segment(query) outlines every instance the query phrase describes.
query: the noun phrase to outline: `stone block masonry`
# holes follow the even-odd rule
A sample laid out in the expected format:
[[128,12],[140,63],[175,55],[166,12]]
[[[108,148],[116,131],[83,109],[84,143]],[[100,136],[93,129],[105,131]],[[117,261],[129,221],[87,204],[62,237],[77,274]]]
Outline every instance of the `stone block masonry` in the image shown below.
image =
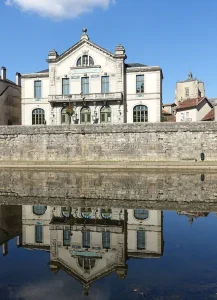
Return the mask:
[[200,161],[203,156],[205,161],[217,161],[217,122],[194,122],[190,123],[158,123],[136,124],[88,125],[46,126],[0,126],[0,161],[5,162],[9,161],[38,162],[61,162],[65,163],[94,162],[117,162],[121,161],[128,162],[167,162]]

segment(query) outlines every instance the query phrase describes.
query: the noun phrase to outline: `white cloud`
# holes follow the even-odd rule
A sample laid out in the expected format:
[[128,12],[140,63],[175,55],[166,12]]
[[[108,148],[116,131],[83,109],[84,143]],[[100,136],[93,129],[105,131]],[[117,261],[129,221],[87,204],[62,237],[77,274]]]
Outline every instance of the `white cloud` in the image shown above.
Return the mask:
[[104,9],[108,8],[110,4],[114,2],[114,0],[5,0],[6,5],[16,6],[22,10],[29,12],[33,12],[45,17],[50,17],[56,19],[62,19],[66,18],[69,19],[74,18],[84,13],[89,12],[96,8],[100,8]]

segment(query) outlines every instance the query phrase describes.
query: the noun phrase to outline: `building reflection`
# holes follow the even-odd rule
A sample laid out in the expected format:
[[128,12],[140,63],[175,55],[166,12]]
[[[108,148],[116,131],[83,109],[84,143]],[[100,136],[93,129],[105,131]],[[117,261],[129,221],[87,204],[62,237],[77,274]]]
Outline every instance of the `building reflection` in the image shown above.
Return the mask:
[[80,207],[78,208],[55,206],[56,207],[39,205],[32,206],[28,205],[22,207],[22,243],[24,248],[31,249],[45,250],[50,252],[50,270],[55,274],[61,269],[68,273],[82,284],[85,296],[87,295],[92,283],[101,278],[115,272],[120,279],[124,279],[127,274],[127,260],[131,258],[158,258],[162,256],[163,252],[163,214],[160,210],[130,209],[106,208]]
[[14,205],[8,206],[10,205],[1,205],[0,208],[0,244],[2,247],[2,253],[5,257],[8,253],[8,242],[12,239],[16,237],[17,237],[17,245],[19,248],[22,244],[22,206]]
[[209,213],[207,212],[201,212],[185,211],[177,211],[177,214],[180,215],[186,216],[188,218],[188,222],[189,222],[191,226],[195,220],[201,217],[208,217]]

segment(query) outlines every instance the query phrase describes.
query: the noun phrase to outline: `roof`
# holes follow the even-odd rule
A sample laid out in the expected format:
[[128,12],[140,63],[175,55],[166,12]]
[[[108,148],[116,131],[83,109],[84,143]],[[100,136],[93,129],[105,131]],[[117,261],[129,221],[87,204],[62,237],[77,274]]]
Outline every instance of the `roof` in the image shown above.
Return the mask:
[[171,115],[171,113],[163,109],[162,110],[162,114],[165,115]]
[[146,67],[148,66],[140,63],[125,63],[125,67],[127,68],[136,67]]
[[209,98],[208,101],[213,105],[211,106],[216,106],[217,104],[217,98]]
[[179,104],[176,109],[177,110],[185,109],[190,108],[194,108],[203,100],[207,98],[203,97],[201,98],[196,98],[184,100],[183,102],[179,103]]
[[176,106],[176,104],[174,103],[170,103],[168,104],[162,104],[163,107],[172,106]]
[[43,70],[35,73],[45,73],[49,72],[49,69],[47,69]]
[[203,121],[207,121],[215,119],[214,118],[214,108],[212,108],[210,112],[206,115],[205,116],[202,120]]

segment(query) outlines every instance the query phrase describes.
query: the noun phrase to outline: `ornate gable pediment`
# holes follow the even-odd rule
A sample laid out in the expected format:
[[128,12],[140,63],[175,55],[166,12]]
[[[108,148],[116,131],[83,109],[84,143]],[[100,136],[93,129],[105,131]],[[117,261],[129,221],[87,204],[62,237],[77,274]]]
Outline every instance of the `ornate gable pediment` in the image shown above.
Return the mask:
[[92,48],[102,53],[108,57],[113,58],[115,58],[115,54],[112,53],[98,45],[92,42],[87,39],[81,39],[81,40],[64,52],[60,55],[58,56],[54,59],[48,59],[47,61],[48,63],[53,62],[51,63],[56,63],[60,62],[68,56],[75,52],[82,47],[82,52],[85,54],[83,55],[88,54],[90,48]]

